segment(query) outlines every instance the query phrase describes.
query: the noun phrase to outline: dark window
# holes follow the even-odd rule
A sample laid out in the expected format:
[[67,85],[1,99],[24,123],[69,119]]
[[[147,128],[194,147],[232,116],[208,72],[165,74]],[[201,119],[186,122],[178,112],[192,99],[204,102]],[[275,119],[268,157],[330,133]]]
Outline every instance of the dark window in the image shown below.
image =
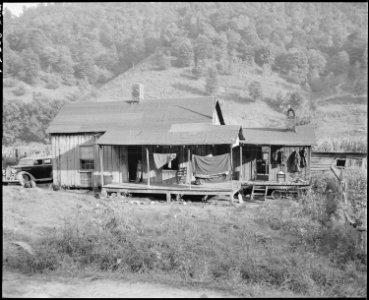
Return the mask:
[[337,159],[336,164],[337,167],[345,167],[346,161],[346,159]]
[[84,146],[80,147],[80,164],[81,170],[93,170],[94,168],[94,147],[92,146]]
[[34,163],[34,165],[42,165],[42,160],[35,160]]

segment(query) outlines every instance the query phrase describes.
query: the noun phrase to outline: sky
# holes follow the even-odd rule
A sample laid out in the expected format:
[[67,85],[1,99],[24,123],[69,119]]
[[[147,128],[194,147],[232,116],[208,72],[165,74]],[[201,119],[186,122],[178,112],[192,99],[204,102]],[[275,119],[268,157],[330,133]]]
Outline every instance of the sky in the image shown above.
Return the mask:
[[23,9],[23,6],[30,7],[35,6],[40,3],[3,3],[3,7],[9,9],[12,13],[14,15],[18,16],[22,13]]

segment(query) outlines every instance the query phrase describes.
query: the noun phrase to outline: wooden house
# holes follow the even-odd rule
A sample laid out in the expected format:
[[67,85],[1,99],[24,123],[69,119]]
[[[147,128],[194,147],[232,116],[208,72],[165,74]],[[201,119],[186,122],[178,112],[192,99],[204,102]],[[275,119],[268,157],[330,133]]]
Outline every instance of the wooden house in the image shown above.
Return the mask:
[[[199,97],[197,98],[144,100],[138,101],[93,102],[72,103],[64,106],[52,122],[48,130],[51,140],[53,160],[53,184],[70,187],[88,187],[101,186],[109,191],[115,189],[119,191],[131,190],[154,192],[154,188],[172,187],[176,192],[191,190],[194,195],[196,187],[191,185],[194,175],[191,162],[198,157],[212,157],[217,158],[223,155],[230,155],[228,181],[231,181],[234,170],[233,157],[233,149],[239,145],[239,140],[243,139],[241,126],[225,125],[220,105],[213,97]],[[235,193],[236,188],[218,188],[218,192]],[[137,185],[137,170],[140,160],[142,172]],[[182,185],[178,183],[179,170],[182,181]]]
[[311,157],[311,170],[312,174],[317,174],[327,172],[331,172],[331,167],[338,168],[352,169],[351,168],[367,169],[367,153],[347,152],[314,152],[313,150]]

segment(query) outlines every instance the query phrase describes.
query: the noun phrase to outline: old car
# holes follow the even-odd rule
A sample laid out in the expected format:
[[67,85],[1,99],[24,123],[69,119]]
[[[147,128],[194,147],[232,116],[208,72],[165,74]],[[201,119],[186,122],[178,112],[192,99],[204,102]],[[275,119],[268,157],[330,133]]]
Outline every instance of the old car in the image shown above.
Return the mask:
[[25,157],[20,159],[17,165],[9,166],[5,169],[3,169],[3,184],[8,184],[10,183],[23,185],[29,182],[39,183],[44,182],[52,182],[52,161],[51,157]]

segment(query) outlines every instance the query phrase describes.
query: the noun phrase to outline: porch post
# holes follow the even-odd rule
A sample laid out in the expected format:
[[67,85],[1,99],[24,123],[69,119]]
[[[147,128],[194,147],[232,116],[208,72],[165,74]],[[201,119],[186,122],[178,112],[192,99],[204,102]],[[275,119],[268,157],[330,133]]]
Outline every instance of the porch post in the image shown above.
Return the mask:
[[231,181],[233,178],[233,157],[232,144],[230,144],[230,153],[231,167]]
[[187,153],[188,151],[188,172],[190,179],[189,177],[190,187],[190,191],[191,189],[191,185],[192,175],[192,171],[190,157],[190,146],[186,146],[188,147],[187,151],[188,149]]
[[149,150],[147,145],[146,148],[146,157],[147,167],[147,171],[148,180],[147,182],[149,187],[150,185],[150,173],[149,158]]
[[242,156],[242,143],[240,143],[240,167],[239,176],[239,180],[240,182],[243,178],[243,173],[242,175],[243,171]]
[[101,182],[101,186],[105,185],[104,184],[103,169],[103,150],[102,145],[99,145],[99,149],[100,165],[100,170]]

